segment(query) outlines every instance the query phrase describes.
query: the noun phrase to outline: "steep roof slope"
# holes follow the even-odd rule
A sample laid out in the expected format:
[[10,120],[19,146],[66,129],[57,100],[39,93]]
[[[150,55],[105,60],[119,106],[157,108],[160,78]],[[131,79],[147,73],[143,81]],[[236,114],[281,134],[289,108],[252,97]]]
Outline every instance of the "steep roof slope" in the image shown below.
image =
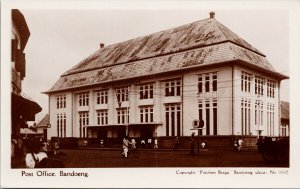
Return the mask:
[[63,74],[50,90],[44,93],[49,93],[86,86],[131,78],[144,76],[202,66],[213,65],[235,60],[241,60],[252,66],[278,74],[263,54],[259,51],[219,22],[213,18],[210,18],[144,36],[107,46],[98,50],[92,54]]
[[281,119],[289,119],[289,102],[281,101]]
[[46,114],[42,120],[35,126],[38,127],[48,126],[48,125],[50,122],[49,114]]
[[244,40],[235,34],[215,19],[210,18],[170,29],[133,39],[123,42],[114,44],[98,50],[75,66],[64,74],[62,75],[66,75],[86,70],[95,69],[118,64],[128,62],[164,55],[175,52],[216,44],[223,42],[230,41],[242,47],[264,56],[263,54]]

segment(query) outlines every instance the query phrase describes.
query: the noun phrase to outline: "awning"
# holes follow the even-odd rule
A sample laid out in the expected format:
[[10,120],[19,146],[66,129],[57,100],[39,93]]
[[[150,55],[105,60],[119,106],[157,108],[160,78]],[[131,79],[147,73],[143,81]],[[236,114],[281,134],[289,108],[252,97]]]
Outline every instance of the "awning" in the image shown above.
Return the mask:
[[41,135],[44,133],[38,133],[32,130],[33,129],[25,128],[20,128],[20,134],[35,135]]
[[36,114],[42,110],[42,108],[35,102],[25,98],[19,95],[17,95],[13,93],[11,93],[11,102],[12,114],[12,118],[13,120],[22,117],[23,120],[30,121],[34,121],[35,119],[35,114]]

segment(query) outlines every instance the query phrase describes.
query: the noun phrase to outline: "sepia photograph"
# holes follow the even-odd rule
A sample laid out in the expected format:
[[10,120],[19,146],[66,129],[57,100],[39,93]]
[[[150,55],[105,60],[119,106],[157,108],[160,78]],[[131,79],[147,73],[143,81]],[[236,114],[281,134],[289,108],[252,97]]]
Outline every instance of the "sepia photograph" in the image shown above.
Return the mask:
[[[171,174],[170,178],[191,179],[189,187],[200,187],[199,183],[193,183],[195,177],[199,179],[209,177],[213,180],[221,175],[229,178],[242,177],[246,180],[253,178],[270,176],[287,177],[294,165],[290,158],[294,147],[290,137],[294,134],[290,124],[291,78],[290,62],[294,60],[290,55],[292,45],[290,28],[291,14],[289,8],[258,9],[222,8],[204,6],[180,8],[180,2],[173,8],[166,6],[146,8],[149,2],[126,8],[120,8],[122,3],[115,6],[99,1],[97,9],[91,2],[87,8],[65,4],[59,8],[50,3],[48,9],[46,4],[15,6],[19,3],[6,5],[3,19],[9,27],[0,32],[6,32],[6,48],[1,43],[1,49],[5,48],[6,62],[2,61],[1,82],[3,82],[3,71],[9,79],[1,89],[1,117],[6,117],[5,138],[1,137],[1,144],[5,143],[5,154],[1,150],[1,165],[23,180],[30,179],[36,180],[43,179],[64,182],[71,179],[92,179],[96,182],[98,173],[106,173],[106,177],[111,179],[119,172],[126,174],[127,180],[131,178],[130,174],[138,176],[155,174],[154,178],[160,177],[156,172]],[[176,181],[162,186],[157,183],[169,183],[161,178],[147,187],[165,187],[176,186]],[[102,183],[91,187],[125,187],[115,183]],[[124,185],[133,187],[145,184],[149,178],[143,178],[137,183]],[[20,185],[5,181],[7,187],[15,187]],[[35,187],[42,185],[31,183],[22,186]],[[4,113],[6,103],[11,111]],[[1,120],[1,133],[3,133],[3,120]],[[58,183],[48,186],[62,186]],[[249,187],[258,185],[243,185]]]

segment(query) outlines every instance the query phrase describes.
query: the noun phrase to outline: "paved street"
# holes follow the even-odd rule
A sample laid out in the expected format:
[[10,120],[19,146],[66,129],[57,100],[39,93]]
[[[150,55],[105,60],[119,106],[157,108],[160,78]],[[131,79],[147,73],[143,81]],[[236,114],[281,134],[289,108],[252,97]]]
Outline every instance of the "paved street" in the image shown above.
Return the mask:
[[234,152],[234,151],[228,149],[203,151],[198,155],[190,155],[188,151],[162,151],[146,150],[140,151],[140,157],[137,158],[132,156],[125,158],[121,158],[121,151],[113,150],[104,150],[94,149],[90,150],[84,149],[86,150],[63,150],[66,154],[64,163],[65,163],[66,168],[76,168],[107,167],[288,167],[288,165],[276,163],[266,163],[258,152],[253,150],[249,151]]

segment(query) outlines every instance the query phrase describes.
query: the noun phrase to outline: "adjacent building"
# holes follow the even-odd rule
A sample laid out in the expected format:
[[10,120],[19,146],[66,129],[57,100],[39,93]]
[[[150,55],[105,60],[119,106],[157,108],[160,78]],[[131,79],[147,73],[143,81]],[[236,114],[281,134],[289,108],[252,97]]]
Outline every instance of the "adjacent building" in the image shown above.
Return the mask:
[[290,136],[290,123],[289,106],[289,102],[281,101],[281,121],[280,136],[283,137]]
[[11,126],[12,134],[12,138],[18,138],[20,135],[20,129],[27,127],[26,121],[35,121],[35,115],[42,110],[40,106],[24,93],[22,91],[22,82],[26,75],[26,60],[24,50],[28,41],[30,34],[26,21],[22,13],[17,9],[12,9],[12,22],[11,45],[11,87],[11,119],[12,123]]
[[176,136],[189,136],[194,132],[192,124],[197,120],[203,120],[204,124],[203,129],[198,130],[198,134],[204,137],[229,136],[278,136],[280,123],[280,81],[288,77],[276,71],[268,61],[265,55],[215,19],[215,15],[212,11],[209,18],[181,26],[107,46],[101,44],[98,50],[66,72],[61,76],[51,89],[45,92],[49,97],[50,121],[51,127],[48,131],[48,138],[55,137],[63,137],[94,138],[110,140],[119,139],[125,136],[147,139],[153,137],[170,138]]

